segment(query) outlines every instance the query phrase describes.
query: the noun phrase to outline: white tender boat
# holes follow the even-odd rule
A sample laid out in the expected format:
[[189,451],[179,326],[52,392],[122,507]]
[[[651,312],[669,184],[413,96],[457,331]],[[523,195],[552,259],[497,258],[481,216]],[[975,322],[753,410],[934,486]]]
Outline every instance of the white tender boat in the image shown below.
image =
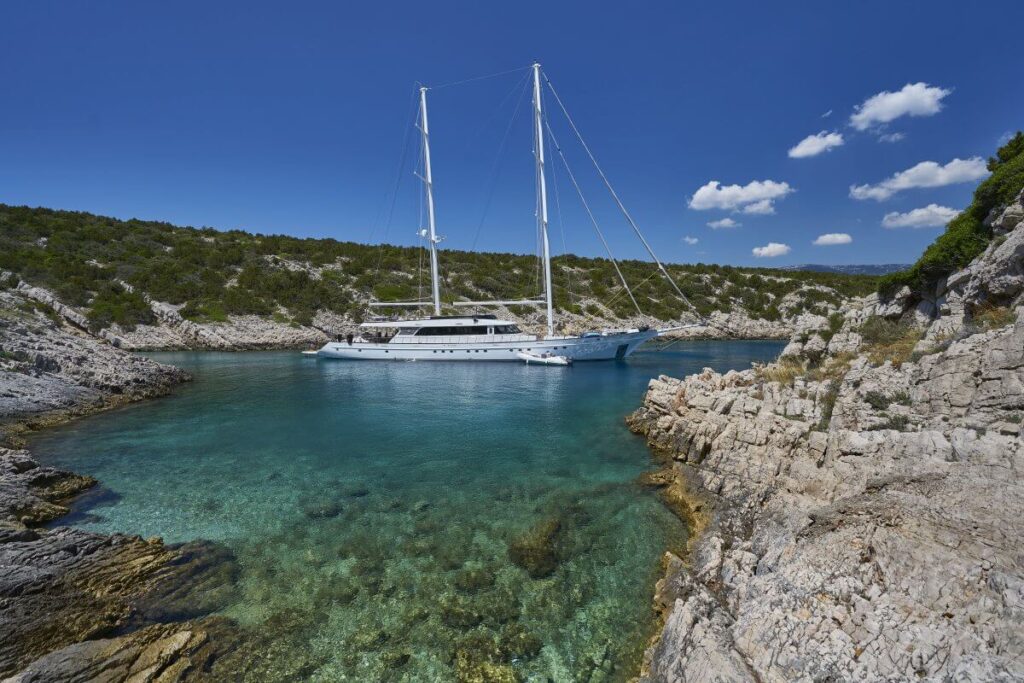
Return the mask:
[[519,358],[527,364],[532,364],[552,366],[568,366],[572,364],[572,360],[565,356],[546,353],[538,353],[525,351],[517,354]]
[[[493,315],[442,316],[438,259],[438,245],[441,240],[436,231],[426,87],[420,87],[417,127],[421,134],[422,179],[425,192],[427,226],[419,235],[426,238],[430,254],[431,296],[430,301],[388,302],[370,302],[375,307],[432,307],[434,315],[428,317],[371,321],[361,324],[359,334],[325,344],[317,353],[317,357],[353,360],[438,361],[512,361],[564,365],[577,360],[609,360],[626,358],[642,344],[658,335],[681,327],[661,329],[638,328],[585,333],[580,335],[556,335],[554,324],[550,246],[548,236],[548,211],[545,171],[545,133],[550,137],[606,250],[608,246],[542,112],[540,64],[533,64],[533,117],[537,199],[537,224],[543,270],[543,294],[538,298],[509,301],[454,301],[451,306],[483,307],[499,305],[544,306],[546,310],[546,335],[524,334],[514,322],[498,319]],[[642,235],[604,175],[546,76],[545,81],[622,213],[656,264],[661,275],[667,279],[683,302],[689,303]],[[609,257],[627,294],[639,313],[639,306],[609,249]]]

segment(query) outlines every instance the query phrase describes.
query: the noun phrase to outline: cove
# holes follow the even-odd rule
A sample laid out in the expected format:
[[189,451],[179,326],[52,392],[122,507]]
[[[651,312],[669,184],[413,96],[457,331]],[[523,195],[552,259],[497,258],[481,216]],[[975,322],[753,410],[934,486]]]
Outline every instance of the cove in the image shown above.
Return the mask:
[[680,376],[711,367],[721,372],[776,358],[784,343],[753,341],[680,342],[666,351],[641,352],[620,363],[580,363],[569,369],[493,363],[378,363],[310,360],[295,353],[153,353],[152,358],[188,369],[196,378],[171,396],[83,419],[36,435],[30,447],[42,462],[97,477],[103,489],[82,499],[60,523],[93,530],[163,537],[168,543],[208,538],[229,548],[239,566],[233,600],[222,612],[250,629],[281,629],[265,679],[285,679],[299,668],[310,680],[624,680],[635,674],[642,648],[653,625],[651,598],[663,550],[683,547],[686,531],[678,520],[633,480],[651,464],[644,442],[627,431],[622,418],[639,404],[648,379],[664,373]]

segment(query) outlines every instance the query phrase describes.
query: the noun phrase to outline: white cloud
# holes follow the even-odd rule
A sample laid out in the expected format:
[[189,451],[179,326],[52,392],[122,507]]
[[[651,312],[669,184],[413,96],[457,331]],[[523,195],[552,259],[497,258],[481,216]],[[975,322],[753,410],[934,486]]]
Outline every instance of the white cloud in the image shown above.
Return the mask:
[[755,257],[762,258],[768,258],[780,256],[787,254],[791,251],[791,248],[785,244],[771,242],[762,247],[756,247],[751,251]]
[[682,239],[685,243],[692,246],[699,242],[698,238],[690,236],[684,236]]
[[749,204],[748,204],[741,209],[744,214],[757,215],[767,215],[774,214],[775,212],[773,201],[769,199],[765,199]]
[[879,135],[878,139],[880,142],[893,143],[900,141],[905,138],[905,134],[901,132],[894,132],[890,133],[884,134]]
[[813,244],[819,246],[826,246],[850,244],[853,241],[851,236],[846,233],[827,233],[819,236],[814,240]]
[[713,229],[733,228],[738,227],[742,224],[729,217],[707,223],[707,225]]
[[820,116],[822,117],[820,118],[827,118],[831,116],[834,110],[830,109]]
[[882,225],[887,228],[916,228],[937,227],[945,225],[959,214],[958,210],[932,203],[925,207],[912,210],[906,213],[892,212],[886,214],[883,219]]
[[721,186],[719,181],[712,180],[698,189],[689,201],[689,208],[697,210],[717,209],[736,210],[745,210],[747,206],[756,205],[749,213],[772,213],[773,202],[784,197],[793,191],[788,183],[769,180],[751,182],[744,186],[736,185]]
[[931,161],[921,162],[914,166],[898,173],[876,185],[856,185],[850,187],[850,196],[856,199],[874,199],[880,201],[887,199],[897,192],[908,189],[938,187],[977,180],[988,175],[985,161],[978,156],[963,160],[957,158],[944,165]]
[[842,134],[835,132],[829,132],[824,130],[819,133],[810,135],[803,139],[788,151],[789,158],[801,158],[812,157],[837,147],[843,145],[844,141]]
[[855,129],[863,131],[875,125],[890,122],[905,115],[916,116],[929,116],[938,113],[942,107],[942,99],[949,95],[953,90],[931,86],[922,82],[912,84],[908,84],[896,92],[883,91],[870,97],[856,107],[850,118],[850,123]]

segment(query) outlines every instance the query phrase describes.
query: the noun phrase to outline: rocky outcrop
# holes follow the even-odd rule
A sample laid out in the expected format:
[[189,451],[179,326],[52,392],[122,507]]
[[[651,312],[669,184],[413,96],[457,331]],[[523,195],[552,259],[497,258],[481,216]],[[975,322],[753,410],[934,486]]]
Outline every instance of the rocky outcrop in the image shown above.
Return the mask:
[[256,316],[232,316],[227,323],[196,323],[179,317],[179,322],[156,325],[139,325],[130,330],[113,327],[107,332],[119,347],[131,350],[191,350],[230,351],[311,348],[322,346],[332,337],[322,330],[312,327],[294,325]]
[[[102,671],[129,662],[125,657],[126,646],[113,649],[81,642],[146,628],[147,624],[176,622],[200,616],[227,604],[236,574],[232,557],[220,548],[203,542],[168,547],[158,539],[149,540],[121,535],[105,536],[71,528],[43,529],[38,526],[68,512],[63,501],[95,484],[93,479],[38,465],[27,452],[0,449],[0,570],[0,677],[22,671],[21,680],[71,680],[71,676],[39,676],[39,672],[55,668],[52,656],[40,667],[32,663],[52,652],[72,648],[75,653],[74,667],[81,671]],[[161,661],[184,657],[190,624],[184,623],[157,628],[160,638],[146,636],[144,644]],[[73,667],[66,650],[59,664],[68,673]],[[154,641],[174,639],[155,647]],[[176,647],[171,646],[180,639],[186,641]]]
[[[682,380],[663,377],[651,381],[643,406],[628,421],[665,460],[673,480],[714,513],[685,560],[671,556],[656,596],[666,624],[646,655],[643,681],[924,680],[992,681],[1024,679],[1024,483],[1020,480],[1024,464],[1024,307],[1020,307],[1022,252],[1015,246],[1024,235],[1019,219],[1004,240],[997,240],[969,268],[950,277],[943,294],[953,293],[965,316],[950,326],[938,307],[932,320],[907,301],[903,307],[870,296],[850,308],[839,326],[811,319],[786,350],[789,358],[777,364],[723,375],[708,370]],[[889,348],[866,342],[859,328],[871,315],[898,318],[910,329],[927,325],[913,355],[893,361],[878,357]],[[972,312],[1008,304],[1014,307],[995,317],[973,317]]]
[[41,308],[21,290],[0,291],[0,430],[9,429],[16,423],[38,424],[59,419],[68,414],[82,414],[129,401],[166,394],[175,385],[189,378],[184,371],[127,353],[70,325],[52,308]]
[[[214,658],[214,646],[208,634],[212,622],[221,635],[217,643],[221,656],[237,644],[237,629],[227,621],[201,618],[227,604],[236,576],[234,559],[220,547],[201,542],[169,547],[158,539],[144,540],[135,536],[105,536],[71,528],[43,528],[68,512],[68,500],[97,484],[92,478],[39,465],[26,451],[0,448],[0,678],[11,676],[18,681],[125,680],[184,680],[205,678],[204,669]],[[183,372],[122,351],[65,322],[72,312],[58,310],[59,302],[46,303],[39,292],[0,291],[0,415],[7,438],[22,429],[165,392],[188,377]]]

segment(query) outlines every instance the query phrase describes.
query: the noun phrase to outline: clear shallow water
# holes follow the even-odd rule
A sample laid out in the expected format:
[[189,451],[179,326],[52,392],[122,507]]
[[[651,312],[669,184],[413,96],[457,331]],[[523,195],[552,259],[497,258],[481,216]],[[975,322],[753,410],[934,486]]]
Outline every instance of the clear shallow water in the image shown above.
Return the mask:
[[31,446],[42,461],[96,476],[106,489],[86,500],[63,522],[98,531],[160,536],[169,542],[212,538],[233,550],[240,566],[237,600],[223,612],[253,629],[288,623],[277,658],[303,661],[314,680],[451,680],[515,674],[526,680],[620,680],[632,675],[652,620],[650,598],[663,550],[685,543],[685,529],[655,498],[631,483],[651,463],[644,442],[627,431],[622,417],[639,404],[647,381],[654,375],[748,367],[751,361],[773,359],[783,346],[777,342],[688,342],[664,352],[637,353],[624,363],[581,363],[569,369],[506,364],[374,363],[311,360],[294,353],[161,353],[152,357],[190,370],[196,378],[172,396],[84,419],[39,435]]

